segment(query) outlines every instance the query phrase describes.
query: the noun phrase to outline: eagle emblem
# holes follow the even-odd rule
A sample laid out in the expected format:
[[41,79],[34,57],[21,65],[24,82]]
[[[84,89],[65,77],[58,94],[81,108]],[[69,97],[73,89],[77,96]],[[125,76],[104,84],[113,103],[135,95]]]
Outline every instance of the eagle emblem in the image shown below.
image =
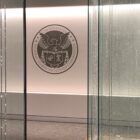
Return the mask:
[[[32,50],[33,48],[33,56],[36,63],[39,64],[40,67],[47,72],[55,74],[56,73],[61,73],[66,70],[69,69],[69,66],[72,66],[75,61],[77,57],[78,49],[78,47],[76,39],[70,30],[67,29],[62,26],[58,25],[53,26],[54,28],[53,30],[52,26],[53,25],[49,26],[48,26],[44,29],[40,31],[37,35],[34,40]],[[47,28],[49,30],[44,30]],[[48,28],[51,27],[50,29]],[[38,59],[40,60],[35,60]],[[73,58],[74,57],[76,58]]]
[[50,36],[46,34],[40,33],[41,37],[40,41],[39,42],[39,47],[42,48],[41,57],[41,61],[46,65],[47,65],[52,68],[58,68],[64,65],[69,61],[70,57],[68,51],[69,49],[68,48],[70,47],[71,43],[69,39],[69,31],[68,33],[62,34],[61,34],[59,38],[50,38]]

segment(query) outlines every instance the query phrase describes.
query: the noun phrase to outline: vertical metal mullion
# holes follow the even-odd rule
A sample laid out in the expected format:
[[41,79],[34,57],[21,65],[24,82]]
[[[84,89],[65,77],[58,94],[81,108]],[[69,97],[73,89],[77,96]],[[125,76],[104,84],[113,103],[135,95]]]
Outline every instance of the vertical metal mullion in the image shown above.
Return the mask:
[[6,4],[4,4],[4,57],[5,61],[3,62],[5,62],[4,73],[5,74],[4,77],[4,140],[6,140],[7,130],[7,85],[6,81],[7,75],[7,60],[6,59],[7,57],[6,53],[7,55],[6,50],[7,52],[6,41]]
[[0,95],[1,99],[1,140],[4,140],[2,139],[6,140],[6,115],[7,109],[6,104],[7,106],[6,99],[6,8],[5,4],[6,2],[1,0],[1,17],[0,15],[1,21],[0,25],[1,27],[1,97]]
[[1,83],[0,92],[1,90],[0,95],[0,136],[1,140],[3,139],[3,124],[2,119],[3,117],[2,112],[3,112],[2,105],[3,107],[2,103],[2,100],[3,96],[2,98],[3,94],[2,93],[3,89],[2,88],[3,82],[2,75],[3,77],[2,72],[3,65],[2,54],[2,49],[3,51],[2,46],[2,0],[0,2],[0,81],[1,81],[0,85]]
[[99,0],[98,3],[98,59],[97,61],[98,65],[97,63],[98,69],[98,80],[97,78],[98,82],[98,121],[97,119],[98,123],[98,129],[97,133],[98,133],[97,135],[97,139],[100,140],[100,131],[101,133],[100,128],[100,108],[101,110],[100,105],[100,11],[101,1]]
[[23,48],[24,52],[22,53],[24,53],[23,57],[24,57],[23,61],[24,60],[23,64],[24,62],[24,140],[27,140],[27,58],[26,51],[27,53],[26,48],[27,50],[26,45],[26,0],[23,0],[23,34],[24,46],[24,50]]
[[89,140],[91,133],[92,135],[91,128],[91,122],[90,124],[91,120],[90,107],[91,109],[89,98],[90,100],[89,95],[90,97],[89,88],[89,8],[90,2],[91,1],[87,0],[88,4],[87,3],[88,9],[88,26],[87,24],[88,28],[88,34],[87,45],[88,49],[87,62],[87,70],[88,68],[87,73],[87,82],[88,80],[87,85],[87,97],[88,95],[87,100],[87,140]]
[[101,133],[100,126],[100,114],[101,116],[100,109],[101,109],[100,106],[100,11],[101,13],[100,8],[101,4],[101,0],[98,0],[98,54],[97,58],[98,56],[97,61],[98,65],[97,63],[98,69],[97,67],[98,71],[98,76],[97,80],[98,84],[98,92],[97,90],[98,94],[98,104],[97,102],[98,106],[98,121],[97,119],[98,123],[98,127],[97,130],[98,128],[97,132],[98,134],[97,135],[97,139],[100,140],[100,131]]

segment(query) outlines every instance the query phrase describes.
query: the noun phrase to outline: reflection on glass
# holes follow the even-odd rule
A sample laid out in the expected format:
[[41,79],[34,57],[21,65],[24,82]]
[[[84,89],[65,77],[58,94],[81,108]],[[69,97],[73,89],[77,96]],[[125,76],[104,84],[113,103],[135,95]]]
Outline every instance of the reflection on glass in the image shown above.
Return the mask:
[[0,57],[1,55],[0,64],[1,62],[0,69],[0,101],[0,140],[23,140],[24,138],[24,94],[23,87],[24,89],[23,81],[24,83],[23,74],[23,64],[24,66],[23,59],[23,44],[23,11],[22,7],[23,1],[21,0],[1,0],[0,3],[1,8],[0,11],[0,26],[1,30],[0,35],[1,36],[0,41]]
[[139,123],[140,119],[139,118],[140,114],[139,105],[140,101],[139,99],[140,93],[139,95],[140,87],[139,89],[140,79],[140,72],[139,74],[140,68],[139,62],[140,56],[139,54],[140,50],[139,43],[140,34],[139,29],[140,20],[139,16],[140,10],[140,4],[136,3],[133,1],[125,1],[125,3],[120,2],[110,1],[106,2],[101,0],[101,3],[99,11],[100,16],[99,45],[99,85],[100,103],[99,107],[100,111],[99,113],[100,121],[100,128],[99,126],[100,135],[99,139],[108,139],[115,140],[124,139],[131,140],[136,139],[140,139],[140,127]]

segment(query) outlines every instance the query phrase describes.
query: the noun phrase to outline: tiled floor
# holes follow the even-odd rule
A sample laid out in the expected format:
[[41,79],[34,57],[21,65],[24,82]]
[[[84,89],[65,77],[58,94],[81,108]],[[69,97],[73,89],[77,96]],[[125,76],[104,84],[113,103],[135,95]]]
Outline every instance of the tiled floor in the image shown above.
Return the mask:
[[102,126],[102,129],[100,129],[100,139],[103,140],[140,140],[140,128],[136,127],[131,127],[115,126]]
[[[24,121],[14,120],[7,120],[6,125],[6,130],[5,127],[3,127],[3,133],[0,134],[2,134],[2,138],[0,138],[0,140],[24,140]],[[3,121],[3,126],[4,126],[4,122]],[[6,132],[5,134],[4,132],[5,130]],[[6,138],[5,136],[6,134]]]
[[[87,125],[85,124],[64,123],[45,122],[37,122],[31,121],[29,122],[28,123],[28,140],[87,140]],[[102,129],[100,129],[100,140],[140,140],[140,128],[136,127],[132,127],[114,126],[102,126]],[[97,137],[95,136],[98,134],[93,134],[94,139],[92,140],[96,140]],[[95,128],[92,129],[95,130]]]
[[[27,133],[28,137],[27,140],[87,140],[87,125],[85,124],[64,123],[49,122],[29,121],[27,122],[28,126]],[[102,126],[102,130],[100,127],[100,140],[140,140],[140,128],[138,127],[131,127],[113,126]],[[0,137],[0,140],[24,140],[23,121],[11,120],[9,121],[7,121],[6,138],[7,139]],[[92,140],[96,140],[96,135],[97,134],[93,134],[93,137],[94,135],[95,139]],[[92,129],[95,130],[95,128]],[[1,133],[0,135],[1,137]]]
[[39,122],[29,121],[28,124],[28,140],[86,140],[87,138],[87,125],[83,124],[66,123],[62,123],[48,122]]

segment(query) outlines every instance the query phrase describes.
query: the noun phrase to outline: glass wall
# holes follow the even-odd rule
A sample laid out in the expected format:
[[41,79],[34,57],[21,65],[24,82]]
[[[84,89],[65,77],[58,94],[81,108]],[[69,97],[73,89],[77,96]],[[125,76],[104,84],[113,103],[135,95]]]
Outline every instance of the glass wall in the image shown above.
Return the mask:
[[24,70],[24,55],[23,28],[23,1],[21,0],[0,0],[0,64],[1,62],[0,69],[0,140],[23,140],[24,138]]
[[[137,0],[123,0],[125,1],[117,0],[100,0],[100,4],[98,8],[99,16],[99,34],[98,38],[99,42],[98,46],[99,48],[98,62],[99,60],[98,66],[99,74],[98,72],[99,92],[99,110],[98,114],[99,122],[98,120],[99,132],[99,140],[135,140],[140,139],[140,108],[139,110],[140,102],[140,90],[139,86],[140,82],[140,47],[140,15],[140,2]],[[92,130],[92,140],[93,140],[96,133]],[[95,116],[94,109],[92,106],[92,116]],[[93,130],[96,127],[92,127]]]
[[27,80],[28,104],[27,108],[28,120],[28,139],[35,139],[70,140],[75,140],[86,139],[87,127],[87,79],[88,39],[88,0],[27,0],[27,7],[26,11],[27,23]]

